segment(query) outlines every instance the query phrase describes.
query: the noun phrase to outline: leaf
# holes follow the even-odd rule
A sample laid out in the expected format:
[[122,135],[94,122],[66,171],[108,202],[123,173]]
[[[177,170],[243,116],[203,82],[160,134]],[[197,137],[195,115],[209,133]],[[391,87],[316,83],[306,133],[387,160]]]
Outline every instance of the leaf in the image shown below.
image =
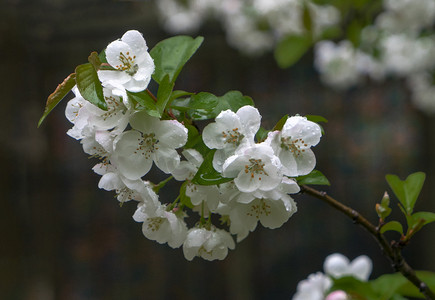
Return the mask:
[[213,111],[219,103],[219,98],[211,93],[203,92],[197,93],[199,94],[192,95],[188,104],[189,109],[188,112],[189,116],[194,120],[204,120],[211,119],[216,117],[216,115]]
[[390,201],[390,200],[389,196],[387,192],[385,192],[380,204],[378,202],[376,205],[376,211],[378,215],[378,216],[381,220],[385,220],[391,213],[392,209],[389,207]]
[[75,71],[76,75],[76,81],[79,91],[83,98],[102,109],[103,110],[107,110],[107,105],[104,99],[103,90],[102,86],[98,78],[97,72],[95,70],[92,64],[88,63],[77,66]]
[[369,282],[361,281],[352,276],[346,276],[338,278],[333,278],[333,285],[332,290],[342,290],[351,295],[351,299],[379,300],[378,296],[376,292],[372,287]]
[[292,35],[287,37],[280,41],[275,49],[274,55],[276,60],[279,67],[283,68],[287,68],[295,63],[308,51],[312,44],[312,41],[309,35]]
[[317,123],[322,122],[327,123],[328,121],[327,119],[321,116],[317,115],[306,115],[307,120]]
[[256,138],[258,142],[262,142],[263,141],[267,138],[268,134],[269,131],[262,127],[261,126],[256,134]]
[[276,124],[272,130],[273,131],[281,131],[284,125],[288,118],[288,115],[286,115],[280,119]]
[[238,109],[244,106],[249,105],[254,106],[254,103],[251,97],[247,96],[243,96],[242,92],[236,91],[230,91],[223,95],[224,96],[219,97],[218,103],[214,110],[214,113],[216,117],[221,111],[229,109],[234,112],[237,112]]
[[251,98],[247,96],[243,96],[239,91],[231,91],[220,97],[218,97],[210,93],[204,92],[192,95],[190,99],[176,99],[171,104],[171,108],[178,109],[176,110],[187,112],[189,116],[192,120],[203,120],[214,119],[221,111],[229,109],[235,112],[240,108],[246,105],[253,105],[253,102]]
[[186,143],[184,147],[186,149],[192,148],[198,151],[201,155],[205,156],[210,150],[204,143],[200,134],[198,130],[195,126],[191,125],[185,125],[185,126],[188,130],[188,138]]
[[97,52],[94,51],[93,53],[92,51],[88,58],[89,63],[93,65],[94,69],[97,71],[99,70],[102,63]]
[[307,4],[304,4],[303,7],[303,13],[302,17],[303,21],[303,24],[305,28],[308,32],[311,32],[313,27],[313,24],[309,7]]
[[152,76],[155,81],[160,84],[165,76],[169,75],[169,82],[174,83],[180,72],[185,64],[197,50],[203,42],[203,37],[198,37],[194,39],[188,36],[176,36],[164,40],[158,43],[150,52],[150,54],[154,61],[155,65],[155,71]]
[[62,99],[69,93],[76,83],[76,75],[77,74],[73,73],[66,78],[64,80],[61,84],[59,84],[53,93],[49,95],[46,102],[46,106],[45,107],[44,112],[38,123],[37,127],[39,128],[40,126],[47,116]]
[[391,221],[385,224],[381,227],[380,231],[382,234],[386,232],[387,231],[395,231],[403,235],[403,228],[401,224],[397,221]]
[[174,84],[174,83],[169,81],[169,77],[170,76],[166,75],[161,82],[157,93],[157,101],[156,105],[159,112],[160,116],[162,115],[170,98]]
[[204,158],[203,162],[192,180],[193,184],[206,185],[215,185],[231,181],[234,178],[227,178],[222,176],[221,173],[217,172],[213,167],[212,161],[213,161],[214,154],[217,150],[210,150]]
[[188,182],[189,181],[186,181],[181,185],[180,190],[180,195],[179,193],[180,198],[180,202],[181,204],[186,206],[192,209],[193,207],[193,205],[190,198],[186,194],[186,190]]
[[408,214],[412,214],[413,209],[416,201],[421,191],[425,178],[425,173],[421,172],[417,172],[408,176],[404,181],[400,180],[398,176],[394,175],[386,175],[386,179],[389,185],[398,199],[405,209]]
[[329,181],[320,171],[316,170],[314,170],[307,175],[296,177],[296,179],[299,185],[306,185],[310,184],[315,185],[328,185],[329,187],[330,183]]
[[128,98],[132,101],[139,103],[150,116],[156,117],[160,118],[161,116],[154,100],[146,91],[135,93],[127,91]]
[[392,298],[394,294],[396,294],[399,288],[407,282],[407,279],[399,273],[393,274],[386,274],[381,276],[376,279],[369,282],[373,290],[378,294],[379,300],[388,300]]
[[[424,298],[424,297],[417,287],[416,287],[410,282],[406,280],[405,283],[400,286],[398,290],[399,293],[404,296],[413,297]],[[416,274],[418,278],[422,281],[433,291],[435,290],[435,274],[434,272],[424,271],[416,271]]]
[[416,223],[420,222],[418,220],[422,219],[425,220],[423,224],[424,225],[431,223],[435,221],[435,213],[431,212],[417,212],[412,215],[412,219],[413,219],[415,223]]
[[194,93],[184,91],[180,90],[174,90],[171,95],[170,100],[171,102],[176,99],[182,97],[186,96],[190,96],[194,94]]

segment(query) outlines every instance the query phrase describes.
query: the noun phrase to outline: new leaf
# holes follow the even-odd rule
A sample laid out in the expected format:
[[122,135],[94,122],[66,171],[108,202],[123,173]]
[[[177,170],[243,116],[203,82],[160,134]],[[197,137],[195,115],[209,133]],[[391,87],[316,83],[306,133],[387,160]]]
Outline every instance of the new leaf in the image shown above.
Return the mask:
[[59,84],[54,92],[48,97],[43,115],[40,119],[38,123],[38,127],[39,127],[47,116],[54,108],[70,91],[74,86],[76,83],[76,74],[72,73],[60,84]]

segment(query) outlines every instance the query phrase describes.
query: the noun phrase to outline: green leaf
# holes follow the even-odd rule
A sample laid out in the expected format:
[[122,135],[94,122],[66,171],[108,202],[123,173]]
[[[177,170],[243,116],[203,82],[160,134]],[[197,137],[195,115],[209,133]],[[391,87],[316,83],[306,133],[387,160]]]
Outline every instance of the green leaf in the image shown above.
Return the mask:
[[309,7],[307,4],[304,4],[303,7],[303,14],[302,18],[303,20],[303,24],[305,28],[308,32],[311,32],[313,27],[313,24]]
[[393,274],[386,274],[381,276],[376,279],[369,282],[373,290],[378,294],[379,300],[388,300],[392,298],[397,292],[399,288],[407,282],[407,279],[399,273]]
[[156,105],[159,112],[160,116],[162,115],[170,98],[174,84],[173,82],[170,82],[169,77],[167,74],[162,80],[159,86],[159,88],[157,94],[157,101]]
[[274,52],[275,58],[279,67],[284,68],[288,68],[299,60],[310,48],[312,44],[312,41],[309,35],[292,35],[288,36],[279,42]]
[[360,23],[362,22],[357,19],[355,19],[348,25],[347,30],[347,39],[352,43],[354,47],[358,47],[360,43],[361,36],[361,32],[364,26]]
[[88,63],[77,66],[75,71],[76,75],[76,81],[79,91],[83,98],[102,109],[103,110],[107,110],[107,105],[104,98],[102,86],[100,82],[96,71],[92,64]]
[[391,221],[385,224],[381,227],[380,232],[383,233],[387,231],[395,231],[403,235],[403,228],[401,224],[397,221]]
[[151,116],[160,118],[161,116],[154,100],[146,91],[135,93],[127,91],[128,98],[132,101],[140,104],[149,115]]
[[174,90],[171,95],[170,100],[171,102],[176,99],[182,97],[186,96],[190,96],[194,94],[194,93],[184,91],[180,90]]
[[103,63],[108,63],[106,58],[106,54],[104,49],[103,51],[101,51],[98,55],[98,57],[102,64]]
[[315,185],[330,185],[329,181],[321,172],[317,170],[313,170],[312,172],[306,175],[297,177],[296,179],[299,185],[310,185],[308,184]]
[[48,115],[61,100],[69,93],[76,83],[76,75],[77,74],[73,73],[66,78],[64,80],[61,84],[59,84],[53,93],[49,95],[46,102],[46,106],[45,107],[44,112],[38,123],[38,129],[42,123]]
[[210,150],[204,143],[200,134],[198,130],[195,126],[191,125],[185,125],[185,126],[188,130],[188,138],[186,143],[184,147],[186,149],[192,148],[198,151],[201,155],[205,156]]
[[338,278],[333,278],[333,285],[332,290],[342,290],[351,295],[351,299],[379,300],[378,295],[372,287],[369,282],[360,281],[354,277],[350,276],[346,276]]
[[[399,287],[398,291],[401,295],[409,297],[413,297],[424,298],[424,297],[417,287],[416,287],[410,282],[406,280],[404,284],[403,284]],[[433,291],[435,290],[435,274],[434,272],[424,271],[416,271],[416,273],[417,277],[421,280]]]
[[192,120],[206,120],[215,118],[221,111],[229,109],[235,112],[240,108],[246,105],[253,105],[253,102],[251,98],[247,96],[243,96],[239,91],[231,91],[220,97],[218,97],[210,93],[204,92],[192,95],[190,99],[176,99],[171,104],[171,108],[186,112]]
[[150,52],[150,54],[154,61],[155,65],[155,71],[152,77],[159,85],[167,74],[169,77],[169,82],[174,83],[180,72],[185,64],[197,50],[203,42],[203,37],[198,37],[194,39],[188,36],[176,36],[164,40],[158,43]]
[[94,51],[93,53],[92,51],[88,58],[89,63],[93,65],[94,69],[97,71],[99,70],[102,63],[97,52]]
[[193,207],[193,205],[190,198],[186,194],[186,190],[188,182],[189,181],[186,181],[181,185],[180,190],[180,195],[179,193],[180,199],[180,203],[183,205],[188,207],[192,209]]
[[234,112],[237,112],[238,109],[246,105],[249,105],[254,106],[254,103],[251,97],[247,96],[243,96],[242,92],[236,91],[230,91],[220,97],[217,105],[214,110],[214,112],[215,116],[213,118],[218,115],[221,111],[229,109]]
[[212,163],[215,151],[217,150],[210,150],[204,158],[203,162],[192,180],[193,184],[206,185],[215,185],[231,181],[234,178],[228,178],[224,177],[218,172],[214,169]]
[[284,125],[288,118],[288,115],[286,115],[280,119],[276,124],[272,130],[273,131],[281,131]]
[[317,115],[306,115],[307,120],[317,123],[323,122],[326,123],[329,121],[327,119],[321,116]]
[[412,215],[412,219],[413,219],[415,223],[416,223],[420,222],[417,220],[423,219],[424,221],[423,225],[425,225],[431,223],[435,221],[435,213],[431,212],[417,212]]
[[189,116],[194,120],[204,120],[211,119],[216,117],[216,115],[213,111],[219,103],[219,98],[211,93],[204,92],[200,92],[200,93],[193,95],[190,99],[188,106],[190,108],[188,112]]
[[400,180],[398,176],[394,175],[386,175],[386,179],[389,185],[398,199],[405,209],[408,214],[412,214],[415,203],[421,191],[425,178],[425,173],[421,172],[417,172],[408,176],[404,181]]
[[262,142],[263,141],[267,138],[268,134],[269,131],[262,127],[261,126],[256,134],[256,138],[258,142]]
[[378,215],[378,216],[381,220],[385,220],[391,213],[392,209],[389,207],[390,201],[390,200],[389,196],[387,192],[385,192],[380,204],[378,202],[376,205],[376,211]]

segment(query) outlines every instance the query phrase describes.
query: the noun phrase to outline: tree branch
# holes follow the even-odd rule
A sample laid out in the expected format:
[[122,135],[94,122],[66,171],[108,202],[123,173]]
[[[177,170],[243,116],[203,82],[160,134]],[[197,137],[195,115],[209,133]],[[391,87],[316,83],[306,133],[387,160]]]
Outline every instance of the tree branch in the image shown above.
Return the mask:
[[429,300],[435,300],[435,295],[425,283],[418,278],[414,270],[409,265],[403,257],[401,251],[401,247],[398,242],[393,241],[391,244],[380,231],[380,228],[375,226],[353,209],[345,205],[323,192],[302,184],[301,191],[325,202],[343,213],[352,219],[354,223],[358,224],[368,231],[375,239],[378,243],[385,256],[389,259],[395,271],[399,272],[413,284],[417,287],[422,294]]

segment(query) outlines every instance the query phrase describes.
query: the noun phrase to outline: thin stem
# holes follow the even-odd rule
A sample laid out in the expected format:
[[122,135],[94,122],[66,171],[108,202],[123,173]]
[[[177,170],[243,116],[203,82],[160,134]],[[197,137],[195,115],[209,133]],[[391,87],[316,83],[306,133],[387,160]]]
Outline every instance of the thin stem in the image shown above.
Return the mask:
[[155,102],[157,103],[158,100],[157,99],[153,93],[148,89],[146,89],[146,91],[148,94],[154,101]]
[[403,257],[401,252],[402,246],[398,243],[394,241],[390,244],[383,234],[379,232],[379,227],[375,226],[355,210],[345,205],[323,192],[302,184],[301,191],[325,202],[343,213],[352,219],[354,223],[361,225],[364,228],[373,236],[380,246],[384,254],[390,261],[395,271],[399,272],[418,288],[421,293],[429,300],[435,300],[435,295],[425,283],[418,278],[414,270],[409,265]]

